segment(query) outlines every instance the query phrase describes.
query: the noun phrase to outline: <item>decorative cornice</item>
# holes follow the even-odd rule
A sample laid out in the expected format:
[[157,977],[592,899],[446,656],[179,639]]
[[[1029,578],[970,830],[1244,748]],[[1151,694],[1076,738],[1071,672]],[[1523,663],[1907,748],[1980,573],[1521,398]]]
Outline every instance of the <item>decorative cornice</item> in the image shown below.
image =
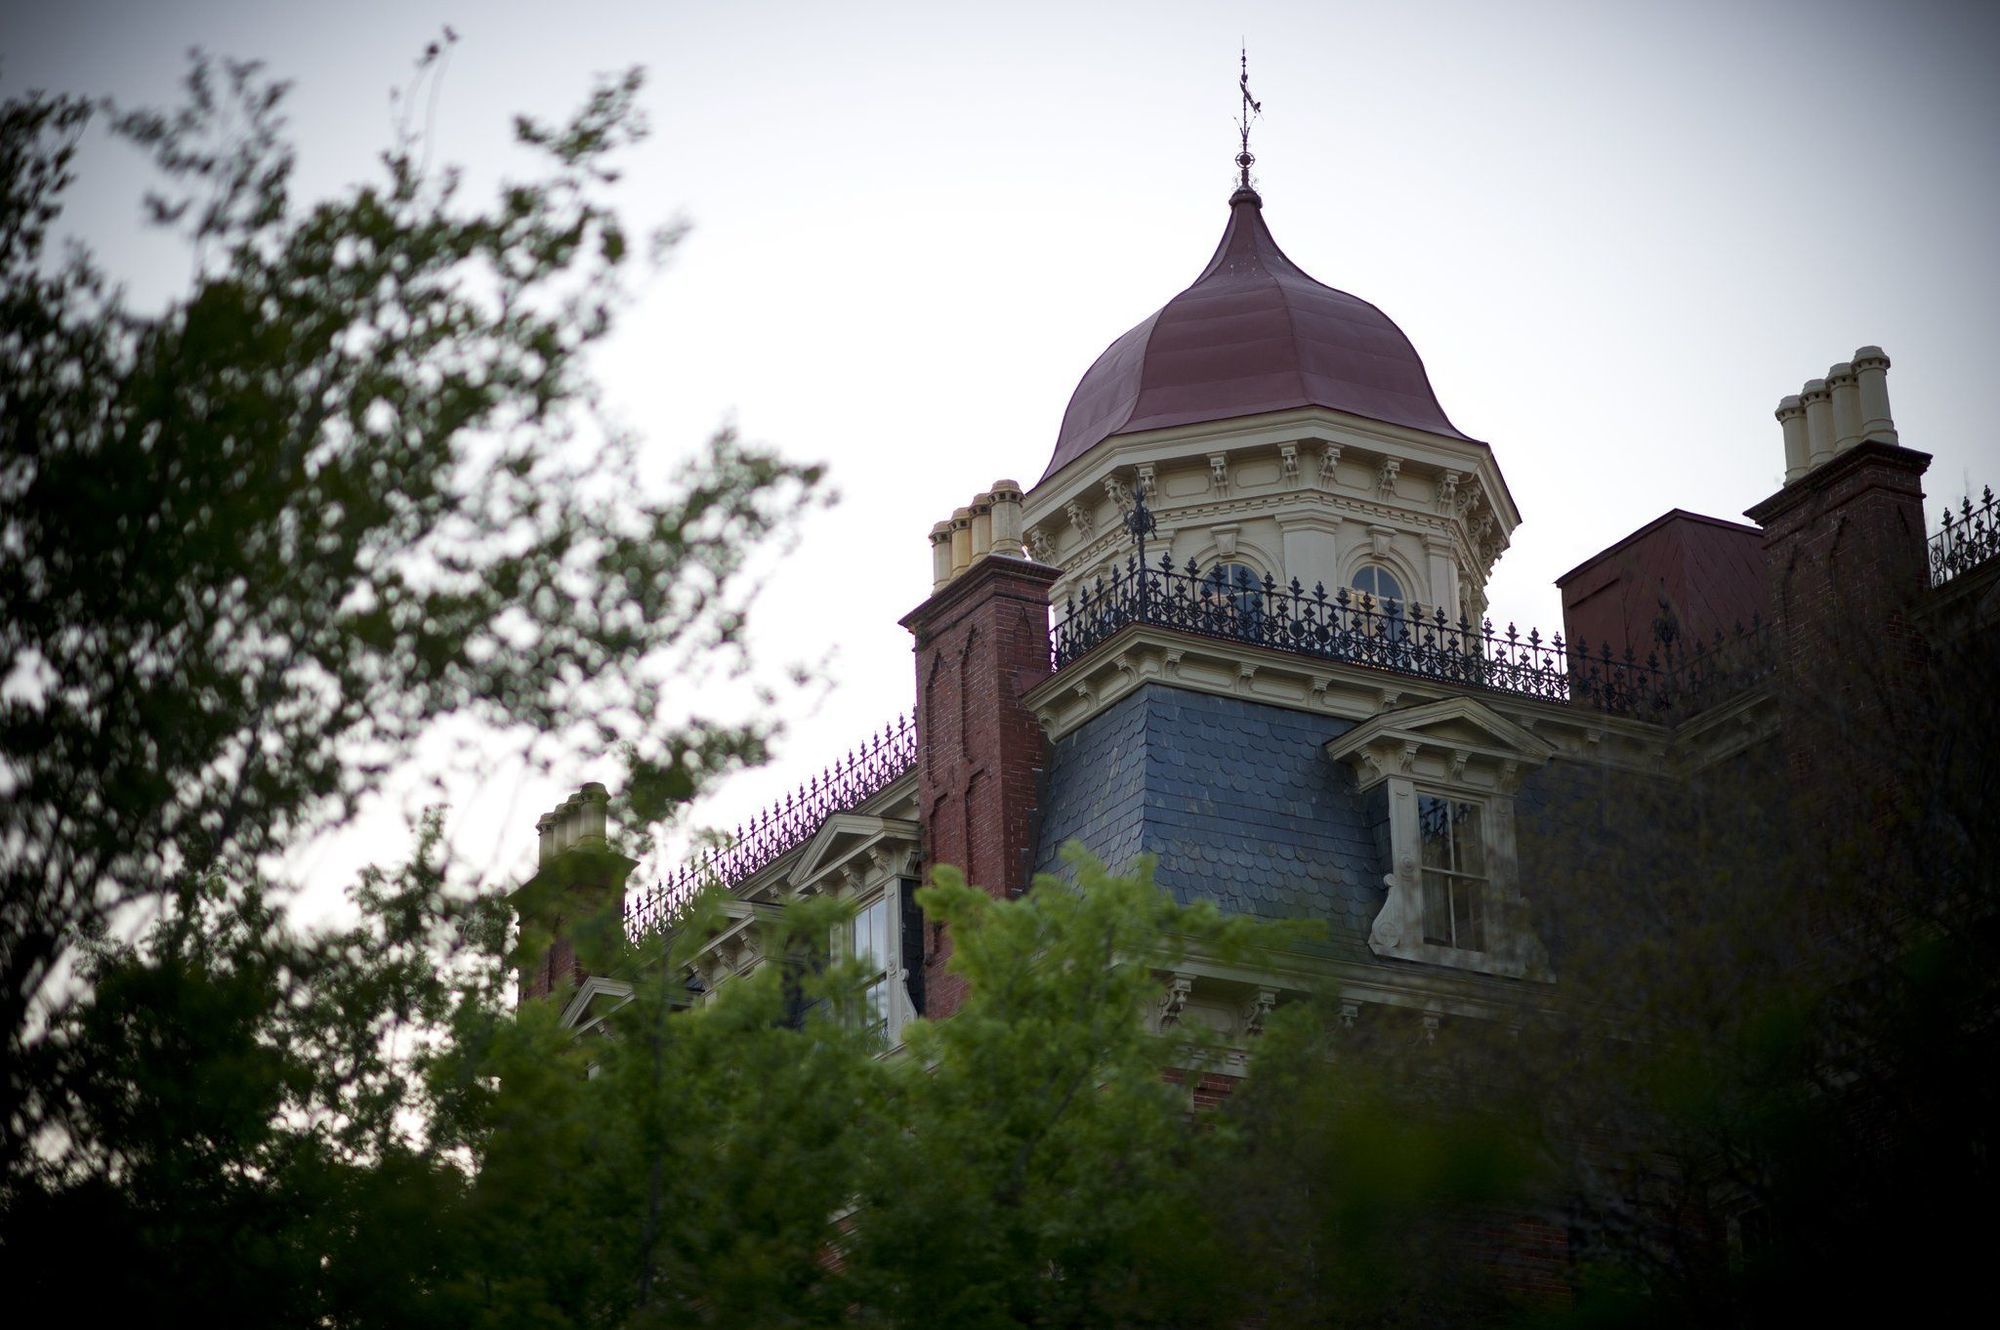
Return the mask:
[[1032,522],[1044,521],[1063,500],[1095,486],[1098,478],[1123,466],[1195,460],[1220,452],[1238,456],[1268,450],[1273,456],[1284,443],[1321,446],[1320,484],[1331,485],[1333,466],[1348,448],[1375,456],[1394,455],[1405,463],[1480,476],[1502,496],[1503,520],[1509,527],[1520,520],[1489,445],[1478,441],[1452,439],[1322,408],[1300,408],[1259,416],[1112,437],[1035,487],[1027,499]]
[[1392,455],[1386,455],[1381,459],[1376,487],[1378,495],[1385,499],[1398,499],[1396,484],[1402,465],[1402,459]]
[[1075,499],[1071,499],[1066,505],[1065,510],[1072,526],[1086,542],[1092,539],[1094,532],[1095,518],[1094,509]]
[[[1271,516],[1282,524],[1318,514],[1336,521],[1373,519],[1376,524],[1398,524],[1395,528],[1423,538],[1439,535],[1451,540],[1453,549],[1488,572],[1500,549],[1482,551],[1453,517],[1399,504],[1394,505],[1356,496],[1352,491],[1329,493],[1307,488],[1223,499],[1203,498],[1177,503],[1169,498],[1153,511],[1162,529],[1207,525],[1213,520]],[[1064,579],[1073,578],[1108,560],[1121,560],[1130,549],[1130,535],[1114,523],[1097,532],[1061,559]],[[1030,548],[1049,541],[1039,527],[1029,531]]]
[[1909,484],[1920,488],[1920,478],[1932,460],[1929,454],[1878,440],[1866,440],[1841,452],[1747,510],[1744,515],[1769,530],[1775,521],[1816,497],[1823,496],[1854,473],[1873,466],[1909,477]]
[[[1506,793],[1527,770],[1544,764],[1557,753],[1553,745],[1470,694],[1461,694],[1418,705],[1379,712],[1325,746],[1328,757],[1355,766],[1361,790],[1369,788],[1390,774],[1413,775],[1419,754],[1428,754],[1441,761],[1453,779],[1464,780],[1468,767],[1475,761],[1497,775],[1491,786]],[[1594,748],[1601,740],[1601,732],[1592,727],[1586,743]]]
[[1435,1013],[1454,1018],[1514,1022],[1551,999],[1544,984],[1474,971],[1364,960],[1336,960],[1317,953],[1265,953],[1263,963],[1253,966],[1220,960],[1196,950],[1176,962],[1172,975],[1192,980],[1191,1001],[1202,1002],[1219,999],[1227,1005],[1251,1004],[1261,989],[1281,999],[1287,994],[1338,993],[1342,1008],[1352,1008],[1357,1018],[1364,1007]]
[[1024,699],[1051,738],[1059,740],[1146,683],[1253,700],[1286,709],[1362,721],[1392,708],[1468,698],[1546,743],[1554,756],[1647,773],[1657,773],[1670,753],[1673,733],[1663,725],[1597,712],[1584,707],[1471,688],[1410,675],[1143,624],[1131,624],[1028,692]]

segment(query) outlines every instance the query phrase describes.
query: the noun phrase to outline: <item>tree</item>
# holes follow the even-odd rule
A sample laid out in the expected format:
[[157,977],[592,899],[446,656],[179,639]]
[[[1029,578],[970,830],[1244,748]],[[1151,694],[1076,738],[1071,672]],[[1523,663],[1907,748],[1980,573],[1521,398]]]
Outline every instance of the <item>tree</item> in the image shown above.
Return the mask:
[[[1668,778],[1616,776],[1554,796],[1524,857],[1537,862],[1538,900],[1563,930],[1562,982],[1545,1020],[1529,1023],[1508,1079],[1540,1104],[1535,1136],[1575,1200],[1581,1271],[1578,1319],[1591,1324],[1773,1324],[1910,1317],[1915,1307],[1974,1298],[1984,1222],[1963,1203],[1990,1185],[2000,1078],[1995,1077],[1999,826],[1991,811],[2000,723],[1990,569],[1944,596],[1911,584],[1903,602],[1836,601],[1815,652],[1773,670],[1770,701],[1786,728],[1735,757]],[[1920,1290],[1904,1277],[1914,1267],[1931,1272]]]
[[[438,1276],[461,1265],[458,1222],[469,1179],[437,1138],[421,1130],[430,1100],[411,1078],[412,1041],[464,1011],[496,1009],[502,997],[491,964],[440,968],[439,957],[461,948],[457,926],[475,925],[486,955],[501,946],[500,915],[454,902],[442,883],[437,819],[432,817],[410,866],[395,874],[369,873],[356,891],[363,921],[349,928],[303,931],[259,889],[211,879],[174,900],[139,945],[107,941],[87,945],[76,972],[81,991],[60,1004],[20,1073],[32,1088],[43,1131],[0,1195],[0,1264],[25,1316],[86,1300],[102,1313],[138,1312],[165,1324],[212,1320],[219,1308],[248,1324],[433,1325],[452,1303]],[[78,1289],[78,1254],[88,1252],[89,1286]]]
[[[0,111],[1,366],[5,821],[0,986],[8,1039],[0,1114],[0,1257],[18,1305],[71,1297],[67,1255],[92,1250],[99,1305],[145,1307],[149,1316],[324,1323],[834,1323],[859,1303],[887,1323],[928,1320],[914,1248],[893,1240],[971,1207],[1007,1222],[956,1251],[986,1273],[954,1295],[964,1307],[999,1292],[995,1315],[1089,1319],[1097,1296],[1142,1305],[1122,1254],[1169,1206],[1195,1128],[1163,1072],[1174,1051],[1142,1030],[1145,961],[1179,932],[1222,937],[1217,919],[1168,907],[1147,882],[1102,874],[1002,907],[961,886],[938,891],[984,994],[926,1048],[935,1065],[888,1063],[841,1017],[855,976],[818,960],[834,915],[801,908],[773,927],[772,945],[802,957],[689,1012],[673,952],[600,922],[593,968],[631,975],[636,992],[595,1041],[576,1042],[541,1004],[508,1011],[506,925],[498,902],[465,894],[432,818],[407,864],[363,879],[355,925],[309,928],[288,917],[276,852],[344,818],[437,721],[468,715],[503,733],[624,745],[635,826],[758,748],[761,732],[715,724],[661,727],[662,692],[736,635],[742,561],[805,501],[818,475],[721,438],[667,496],[652,499],[631,440],[596,414],[586,355],[612,326],[631,252],[608,159],[637,135],[635,75],[604,86],[568,125],[518,127],[547,170],[476,210],[407,129],[385,155],[386,181],[301,210],[292,205],[280,86],[249,65],[196,60],[185,109],[167,116],[31,95]],[[187,238],[196,260],[192,289],[156,313],[132,309],[88,256],[48,257],[79,135],[94,122],[150,151],[165,182],[150,215]],[[1124,1162],[1087,1187],[1084,1160],[1110,1150]],[[802,1024],[787,983],[822,1000]]]
[[1018,901],[997,901],[945,868],[919,900],[954,937],[951,965],[970,980],[970,997],[948,1021],[922,1024],[908,1036],[910,1058],[890,1068],[883,1113],[873,1126],[849,1244],[860,1299],[885,1325],[1188,1325],[1187,1273],[1207,1246],[1209,1210],[1191,1188],[1194,1161],[1212,1142],[1213,1118],[1193,1112],[1181,1076],[1210,1052],[1197,1030],[1148,1033],[1143,1017],[1160,992],[1156,971],[1196,946],[1218,957],[1240,956],[1268,934],[1243,918],[1225,920],[1212,905],[1178,906],[1154,884],[1149,858],[1116,875],[1074,846],[1065,852],[1075,880],[1043,875]]
[[[278,852],[346,818],[421,737],[456,716],[545,759],[561,743],[623,749],[633,824],[647,826],[706,777],[758,753],[762,730],[710,722],[670,725],[664,692],[731,647],[743,612],[736,579],[746,558],[804,503],[819,475],[721,435],[667,487],[646,473],[634,440],[599,411],[587,357],[613,327],[633,261],[632,235],[612,204],[617,153],[641,136],[636,72],[601,85],[567,124],[517,123],[517,139],[542,165],[482,208],[466,203],[457,172],[428,170],[424,131],[407,120],[383,157],[384,179],[303,207],[293,201],[282,85],[249,64],[195,59],[179,111],[122,110],[35,93],[0,108],[0,779],[0,1166],[23,1168],[32,1142],[65,1124],[29,1073],[63,1016],[78,945],[130,931],[136,910],[192,911],[214,883],[260,892]],[[191,288],[156,313],[133,309],[87,253],[49,253],[80,136],[94,121],[150,154],[163,184],[146,198],[151,221],[185,238],[194,260]],[[417,78],[439,77],[445,48],[432,46]]]

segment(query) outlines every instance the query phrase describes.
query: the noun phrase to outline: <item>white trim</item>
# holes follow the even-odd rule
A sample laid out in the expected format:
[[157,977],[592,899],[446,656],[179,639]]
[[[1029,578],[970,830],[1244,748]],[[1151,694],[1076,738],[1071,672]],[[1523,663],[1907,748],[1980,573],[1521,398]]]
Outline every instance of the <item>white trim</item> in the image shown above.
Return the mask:
[[[561,1028],[573,1029],[580,1033],[592,1027],[606,1015],[631,1001],[635,990],[631,984],[599,976],[591,976],[586,978],[565,1006],[559,1018]],[[587,1020],[583,1019],[599,998],[611,999],[610,1005]]]

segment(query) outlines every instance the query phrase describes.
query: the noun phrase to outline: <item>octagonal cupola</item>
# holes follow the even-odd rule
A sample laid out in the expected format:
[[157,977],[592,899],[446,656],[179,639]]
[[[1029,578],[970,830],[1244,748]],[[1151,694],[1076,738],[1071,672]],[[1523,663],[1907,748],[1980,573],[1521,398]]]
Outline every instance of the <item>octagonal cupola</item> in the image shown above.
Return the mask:
[[1046,471],[1024,501],[1025,538],[1035,558],[1064,568],[1056,599],[1130,556],[1122,514],[1141,495],[1159,522],[1152,557],[1166,549],[1179,565],[1225,566],[1231,575],[1366,591],[1476,619],[1484,609],[1486,579],[1519,519],[1489,447],[1458,430],[1440,406],[1415,346],[1386,314],[1368,301],[1319,283],[1284,254],[1269,231],[1259,193],[1244,183],[1230,197],[1228,222],[1210,261],[1190,286],[1108,346],[1076,385]]

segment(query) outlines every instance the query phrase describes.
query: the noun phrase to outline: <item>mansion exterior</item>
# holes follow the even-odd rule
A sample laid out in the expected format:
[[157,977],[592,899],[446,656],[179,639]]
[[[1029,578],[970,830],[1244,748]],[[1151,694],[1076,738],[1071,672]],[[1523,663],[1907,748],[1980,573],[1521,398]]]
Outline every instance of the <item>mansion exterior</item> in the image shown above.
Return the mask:
[[[1241,914],[1316,922],[1312,938],[1254,970],[1193,959],[1160,977],[1159,1024],[1198,1023],[1245,1050],[1278,1003],[1333,988],[1346,1022],[1405,1021],[1419,1037],[1450,1021],[1506,1021],[1565,978],[1562,931],[1537,905],[1551,843],[1587,860],[1592,847],[1540,824],[1620,776],[1680,780],[1748,759],[1788,787],[1825,778],[1795,683],[1856,639],[1909,647],[1945,637],[1992,639],[2000,620],[2000,547],[1991,493],[1927,535],[1924,453],[1905,447],[1891,419],[1883,351],[1867,346],[1778,405],[1786,478],[1777,494],[1745,496],[1751,523],[1671,510],[1561,576],[1562,633],[1498,634],[1484,620],[1487,581],[1520,519],[1495,450],[1446,418],[1411,341],[1373,304],[1315,282],[1274,241],[1259,193],[1237,188],[1215,254],[1188,288],[1109,345],[1076,386],[1046,470],[1031,488],[1002,480],[930,530],[934,591],[902,621],[914,638],[913,712],[747,829],[728,850],[624,897],[629,928],[669,928],[697,889],[720,881],[732,923],[705,940],[688,989],[711,993],[765,962],[758,920],[804,894],[831,894],[855,907],[837,950],[875,962],[874,1017],[891,1049],[914,1017],[947,1018],[964,997],[944,930],[926,923],[912,898],[933,865],[951,864],[996,896],[1022,893],[1075,840],[1115,868],[1151,853],[1164,889]],[[585,975],[559,937],[523,991],[559,1001],[578,1027],[627,991],[615,976]],[[574,850],[603,851],[605,791],[590,785],[540,821],[543,872]],[[1226,1064],[1201,1082],[1209,1096],[1228,1092]],[[1889,776],[1845,772],[1848,793]]]

